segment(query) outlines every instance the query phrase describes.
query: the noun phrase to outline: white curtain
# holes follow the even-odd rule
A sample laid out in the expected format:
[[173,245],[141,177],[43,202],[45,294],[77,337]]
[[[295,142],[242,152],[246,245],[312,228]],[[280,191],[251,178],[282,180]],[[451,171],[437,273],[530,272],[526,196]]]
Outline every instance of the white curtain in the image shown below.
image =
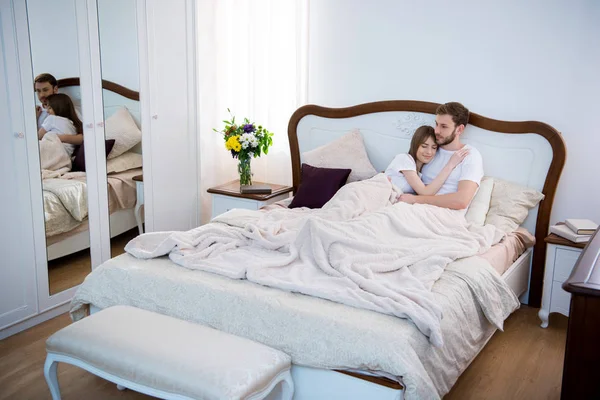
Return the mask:
[[252,161],[253,181],[286,184],[291,184],[291,165],[287,129],[290,116],[297,108],[306,103],[308,38],[308,0],[202,0],[198,3],[198,77],[201,173],[202,221],[207,222],[210,218],[210,198],[206,192],[208,188],[237,178],[237,163],[225,149],[222,137],[212,129],[222,129],[222,120],[229,120],[228,107],[240,122],[245,116],[274,133],[274,142],[268,154]]

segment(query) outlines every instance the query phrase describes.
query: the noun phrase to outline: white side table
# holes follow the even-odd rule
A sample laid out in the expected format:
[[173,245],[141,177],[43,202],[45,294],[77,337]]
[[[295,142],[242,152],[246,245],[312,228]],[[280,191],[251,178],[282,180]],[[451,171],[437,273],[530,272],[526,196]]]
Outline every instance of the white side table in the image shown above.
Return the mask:
[[240,193],[239,179],[219,186],[211,188],[207,190],[212,196],[212,208],[211,219],[234,208],[240,208],[244,209],[257,210],[266,205],[288,198],[294,187],[281,185],[258,182],[254,182],[254,184],[262,184],[270,186],[272,190],[272,194],[244,194]]
[[144,194],[143,175],[137,175],[132,178],[136,183],[136,204],[134,208],[134,213],[139,231],[139,235],[144,233],[143,228],[143,222],[141,216],[141,207],[144,203]]
[[541,327],[545,329],[548,325],[549,314],[555,311],[569,317],[571,295],[562,289],[562,285],[569,277],[586,243],[575,243],[554,234],[550,234],[545,240],[547,244],[547,250],[542,301],[542,306],[538,313],[539,318],[542,322]]

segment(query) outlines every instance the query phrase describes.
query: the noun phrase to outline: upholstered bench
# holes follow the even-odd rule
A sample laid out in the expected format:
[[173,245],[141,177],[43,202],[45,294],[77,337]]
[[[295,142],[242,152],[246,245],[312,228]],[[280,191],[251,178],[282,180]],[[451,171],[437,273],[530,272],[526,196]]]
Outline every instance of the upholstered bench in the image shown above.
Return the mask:
[[57,362],[63,362],[77,366],[118,385],[120,389],[127,388],[153,396],[166,399],[258,399],[269,398],[292,399],[293,385],[290,372],[291,360],[287,354],[258,343],[204,326],[129,306],[114,306],[101,311],[72,324],[53,334],[46,342],[47,355],[44,373],[54,400],[61,399],[57,378]]

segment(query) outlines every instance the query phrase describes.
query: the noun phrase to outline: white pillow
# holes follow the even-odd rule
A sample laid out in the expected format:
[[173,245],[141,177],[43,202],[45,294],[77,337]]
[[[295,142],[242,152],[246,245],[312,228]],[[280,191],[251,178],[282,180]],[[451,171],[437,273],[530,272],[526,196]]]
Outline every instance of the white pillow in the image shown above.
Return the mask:
[[302,154],[302,162],[318,168],[347,168],[352,170],[347,180],[347,183],[368,179],[374,176],[378,173],[369,160],[360,131],[356,129],[336,140],[320,147],[306,152]]
[[105,121],[105,140],[115,139],[115,143],[107,158],[108,159],[114,158],[124,153],[129,150],[141,141],[142,135],[134,120],[127,109],[126,107],[121,107]]
[[142,167],[142,155],[134,152],[129,151],[111,159],[107,160],[107,174],[114,173],[122,172],[128,170]]
[[534,208],[545,196],[537,190],[496,178],[494,178],[494,184],[490,203],[490,207],[486,218],[485,223],[494,225],[501,230],[507,233],[514,232],[526,218],[530,209]]
[[471,203],[468,208],[465,218],[467,221],[475,225],[482,226],[485,224],[486,217],[489,211],[493,188],[494,188],[494,180],[490,177],[483,177],[480,183],[479,188]]

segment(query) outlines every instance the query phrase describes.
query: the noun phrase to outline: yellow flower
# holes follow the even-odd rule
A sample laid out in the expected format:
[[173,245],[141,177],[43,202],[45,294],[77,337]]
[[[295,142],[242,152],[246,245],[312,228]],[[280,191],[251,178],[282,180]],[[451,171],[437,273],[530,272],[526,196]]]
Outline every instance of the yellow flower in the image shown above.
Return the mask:
[[238,140],[239,136],[240,135],[236,135],[229,138],[226,142],[226,146],[227,150],[233,150],[237,152],[241,151],[241,145]]

